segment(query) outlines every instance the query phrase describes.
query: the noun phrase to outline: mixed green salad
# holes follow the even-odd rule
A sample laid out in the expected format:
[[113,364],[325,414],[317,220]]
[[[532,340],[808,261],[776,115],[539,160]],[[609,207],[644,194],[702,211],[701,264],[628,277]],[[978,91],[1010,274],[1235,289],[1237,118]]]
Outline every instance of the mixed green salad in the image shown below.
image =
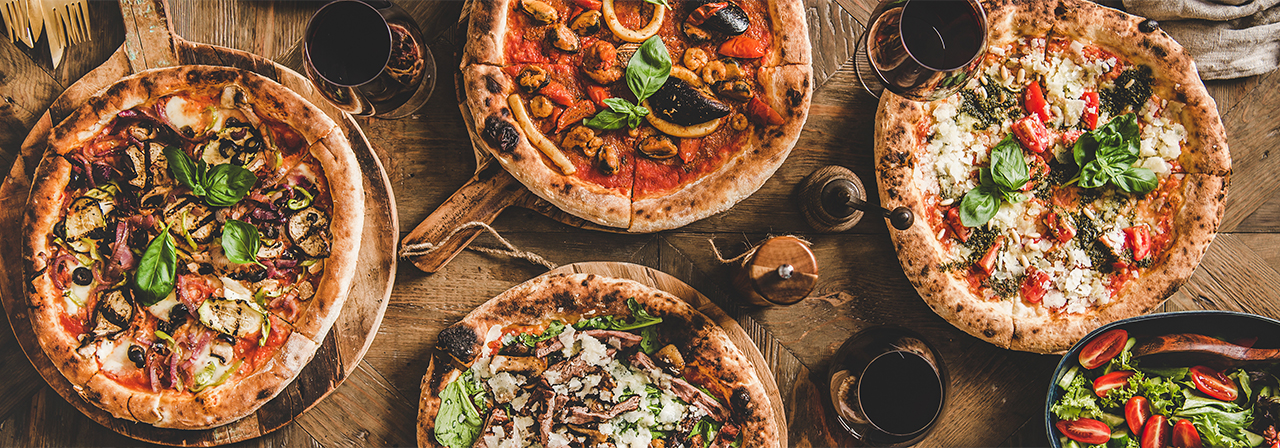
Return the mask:
[[[1275,365],[1221,370],[1202,365],[1179,367],[1140,366],[1130,351],[1136,341],[1121,328],[1098,335],[1081,349],[1078,361],[1056,383],[1065,391],[1051,407],[1060,443],[1067,448],[1161,448],[1165,447],[1280,448],[1276,427],[1280,416],[1280,382],[1276,375],[1280,367]],[[1249,347],[1257,339],[1228,341]]]

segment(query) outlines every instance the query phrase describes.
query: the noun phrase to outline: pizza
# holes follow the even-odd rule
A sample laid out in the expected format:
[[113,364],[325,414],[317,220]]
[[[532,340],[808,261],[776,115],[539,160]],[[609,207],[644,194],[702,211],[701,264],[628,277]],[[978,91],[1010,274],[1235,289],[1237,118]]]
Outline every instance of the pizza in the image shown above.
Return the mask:
[[988,49],[975,74],[956,95],[926,104],[886,94],[879,104],[875,137],[877,179],[884,207],[908,206],[920,219],[906,231],[889,230],[906,275],[934,311],[968,333],[1002,347],[1037,352],[1064,351],[1091,330],[1107,322],[1148,312],[1161,303],[1190,276],[1213,238],[1221,219],[1231,163],[1223,125],[1190,57],[1156,23],[1084,1],[1053,2],[984,1],[989,17]]
[[787,158],[806,119],[812,93],[810,49],[802,2],[795,0],[734,0],[722,2],[647,0],[477,0],[471,10],[468,39],[462,56],[463,104],[475,143],[482,146],[531,191],[565,211],[601,225],[642,233],[675,228],[725,210],[756,191]]
[[352,281],[364,215],[363,186],[351,148],[335,123],[309,102],[283,86],[251,72],[222,67],[184,66],[144,71],[102,90],[53,129],[36,173],[25,215],[24,256],[31,324],[42,349],[82,398],[117,417],[166,428],[199,429],[226,424],[250,413],[279,393],[312,357],[338,315]]
[[423,379],[418,424],[418,444],[424,447],[549,447],[613,446],[630,448],[693,446],[720,447],[778,447],[781,443],[770,403],[753,368],[720,327],[677,297],[635,282],[589,274],[559,274],[539,277],[517,286],[492,299],[440,333],[435,357]]

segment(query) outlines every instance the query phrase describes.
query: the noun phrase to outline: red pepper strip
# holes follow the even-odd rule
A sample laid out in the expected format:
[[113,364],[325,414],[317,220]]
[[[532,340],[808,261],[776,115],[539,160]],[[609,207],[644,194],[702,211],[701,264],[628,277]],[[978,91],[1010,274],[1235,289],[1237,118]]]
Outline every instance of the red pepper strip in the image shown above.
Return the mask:
[[686,21],[693,26],[701,26],[706,19],[714,15],[714,14],[729,5],[725,2],[714,2],[705,4],[699,7],[690,13]]
[[757,96],[751,99],[747,105],[748,117],[754,122],[758,124],[770,126],[775,126],[783,124],[784,120],[779,113]]
[[769,48],[762,42],[742,34],[726,41],[719,47],[718,52],[723,55],[731,57],[746,59],[752,59],[764,56]]
[[575,103],[575,98],[563,85],[555,81],[550,81],[547,85],[537,92],[556,103],[566,107],[572,107]]
[[611,94],[606,87],[590,84],[586,86],[587,93],[591,100],[599,109],[606,109],[610,107],[603,101],[606,99],[611,98]]

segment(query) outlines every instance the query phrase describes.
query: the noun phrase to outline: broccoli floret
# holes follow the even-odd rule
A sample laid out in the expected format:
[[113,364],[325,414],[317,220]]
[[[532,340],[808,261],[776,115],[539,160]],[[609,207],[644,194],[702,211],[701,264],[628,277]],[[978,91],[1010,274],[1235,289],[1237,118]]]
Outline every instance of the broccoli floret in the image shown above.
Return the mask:
[[960,112],[975,118],[978,122],[976,129],[986,129],[992,125],[997,125],[1006,119],[1012,117],[1021,112],[1019,93],[1004,87],[988,77],[986,84],[982,87],[986,92],[986,98],[981,98],[973,91],[965,89],[961,93],[963,101],[959,108]]
[[1153,76],[1151,68],[1144,66],[1138,66],[1124,71],[1114,82],[1114,87],[1105,89],[1099,92],[1100,105],[1103,111],[1114,117],[1125,113],[1130,110],[1139,111],[1152,94],[1152,88]]

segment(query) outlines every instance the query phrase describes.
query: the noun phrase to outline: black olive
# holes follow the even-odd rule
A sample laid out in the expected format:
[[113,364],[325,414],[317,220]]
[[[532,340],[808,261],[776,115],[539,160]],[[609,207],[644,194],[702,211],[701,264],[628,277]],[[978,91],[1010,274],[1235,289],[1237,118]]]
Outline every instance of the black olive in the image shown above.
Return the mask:
[[179,303],[171,309],[169,316],[169,322],[176,322],[185,321],[186,317],[189,313],[189,311],[185,304]]
[[85,236],[91,239],[98,240],[105,240],[109,237],[114,237],[114,232],[108,229],[109,223],[107,226],[97,227],[89,231]]
[[53,230],[54,236],[55,236],[64,240],[66,239],[65,221],[59,221],[54,225]]
[[226,334],[220,334],[217,336],[217,340],[229,344],[233,345],[237,342],[234,337]]
[[250,282],[259,282],[265,280],[267,277],[267,269],[260,267],[256,267],[245,274],[244,279]]
[[1139,24],[1139,29],[1141,32],[1148,33],[1153,32],[1159,28],[1159,24],[1156,20],[1148,19]]
[[156,330],[167,334],[171,334],[176,326],[171,323],[163,321],[159,321],[156,326]]
[[85,267],[78,267],[73,271],[72,280],[75,284],[82,286],[88,286],[93,280],[93,275],[91,270]]
[[214,269],[212,265],[208,263],[201,263],[198,268],[197,273],[201,275],[209,275],[213,273]]
[[131,361],[133,361],[136,367],[140,368],[144,367],[145,363],[145,353],[141,346],[133,345],[128,349],[128,356]]

